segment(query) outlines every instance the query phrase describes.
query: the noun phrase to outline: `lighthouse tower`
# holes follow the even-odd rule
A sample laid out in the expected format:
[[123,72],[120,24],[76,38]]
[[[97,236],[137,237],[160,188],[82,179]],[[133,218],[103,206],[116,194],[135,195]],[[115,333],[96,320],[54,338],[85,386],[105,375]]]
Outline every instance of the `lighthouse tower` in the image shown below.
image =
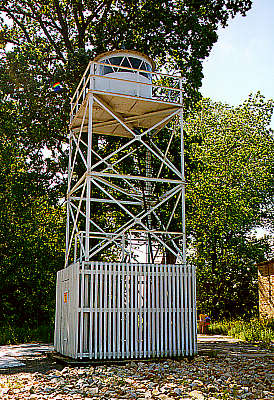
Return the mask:
[[186,264],[185,249],[185,197],[183,119],[183,92],[182,77],[155,72],[155,63],[147,56],[135,51],[116,50],[102,54],[89,63],[71,100],[67,205],[66,250],[65,268],[58,272],[56,296],[55,348],[58,353],[77,359],[123,359],[193,355],[197,353],[196,338],[196,300],[195,269]]

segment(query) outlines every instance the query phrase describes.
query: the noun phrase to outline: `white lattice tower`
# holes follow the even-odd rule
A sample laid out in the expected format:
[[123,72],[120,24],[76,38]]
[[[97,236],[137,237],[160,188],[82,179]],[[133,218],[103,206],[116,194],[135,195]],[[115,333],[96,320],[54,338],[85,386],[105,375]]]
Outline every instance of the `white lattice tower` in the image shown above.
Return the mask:
[[[107,254],[109,248],[117,262],[127,259],[137,262],[146,247],[146,261],[153,262],[162,254],[162,260],[168,251],[177,262],[184,262],[185,252],[184,179],[182,93],[182,78],[153,72],[154,63],[147,57],[137,52],[122,51],[103,54],[90,63],[71,102],[72,107],[70,130],[70,154],[67,205],[67,227],[66,266],[69,263],[74,245],[74,262],[78,260],[94,260]],[[169,159],[169,149],[178,132],[181,133],[180,166],[175,166]],[[97,217],[100,205],[109,223],[98,221],[91,211],[95,203]],[[169,134],[168,142],[162,148],[159,139],[162,129],[170,125],[170,121],[174,122],[164,134]],[[112,214],[123,213],[123,223],[117,226],[111,224]],[[174,232],[169,230],[174,218],[176,217],[178,229]],[[83,166],[81,176],[74,174],[80,162]],[[161,207],[169,208],[169,215],[165,211],[165,218],[161,213]],[[131,166],[132,173],[127,173],[125,166]],[[111,135],[112,147],[107,143]],[[117,147],[113,141],[113,137],[117,137]],[[146,155],[140,161],[140,152]],[[157,146],[153,138],[158,140]],[[178,213],[181,219],[178,223]]]
[[185,261],[185,200],[182,77],[154,72],[154,62],[144,55],[134,51],[116,51],[102,54],[89,64],[71,101],[67,205],[66,258],[65,268],[58,272],[56,298],[55,349],[62,354],[75,358],[107,359],[179,356],[196,354],[196,301],[195,268],[187,265]]

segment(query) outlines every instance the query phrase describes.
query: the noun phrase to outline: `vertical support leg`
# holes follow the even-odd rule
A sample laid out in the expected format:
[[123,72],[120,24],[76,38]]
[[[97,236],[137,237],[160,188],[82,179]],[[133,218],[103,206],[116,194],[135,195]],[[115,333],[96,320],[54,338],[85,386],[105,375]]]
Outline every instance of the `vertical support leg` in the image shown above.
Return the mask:
[[[86,209],[85,232],[85,252],[84,257],[85,261],[89,261],[90,241],[90,216],[91,180],[90,176],[86,176]],[[88,137],[87,160],[87,172],[89,173],[91,170],[92,157],[91,159],[92,151],[92,117],[93,99],[93,95],[91,91],[88,100],[89,104],[88,121]],[[90,331],[88,332],[89,323],[88,318],[88,314],[85,312],[84,317],[85,339],[84,347],[86,352],[88,346],[87,337],[89,336],[90,342],[92,339],[92,332]],[[87,286],[87,283],[84,279],[84,281]],[[91,314],[89,317],[91,318]],[[86,296],[86,290],[85,293]],[[87,298],[84,299],[87,300]]]
[[[182,225],[183,243],[182,247],[183,253],[183,265],[186,261],[186,240],[185,219],[185,185],[182,185]],[[183,123],[183,108],[181,108],[179,117],[180,121],[180,125],[181,143],[181,168],[182,180],[185,181],[185,177],[184,158],[184,144]],[[181,99],[181,103],[183,106],[182,92],[180,93]],[[182,80],[180,80],[180,88],[182,91]]]
[[70,201],[71,200],[67,199],[66,206],[67,217],[66,224],[66,243],[65,260],[65,269],[68,265],[69,259],[68,255],[69,247],[70,238],[69,234],[70,232]]
[[[148,212],[149,211],[151,207],[151,200],[152,188],[151,183],[150,181],[146,181],[145,186],[144,201],[144,205]],[[153,262],[153,251],[151,238],[149,233],[148,235],[147,242],[147,263],[149,263]],[[147,148],[146,151],[146,176],[148,177],[152,177],[151,164],[151,153]],[[148,227],[151,231],[152,227],[152,222],[151,213],[149,213],[147,217],[147,221]]]
[[[90,176],[87,176],[86,199],[86,222],[85,229],[86,233],[85,244],[85,261],[89,261],[90,239],[90,205],[91,191],[91,181]],[[88,137],[87,160],[87,170],[88,174],[91,170],[92,156],[92,117],[93,99],[93,95],[91,92],[89,95],[89,108],[88,131]]]
[[[66,229],[66,243],[65,262],[65,269],[67,266],[69,258],[68,256],[70,237],[70,200],[71,199],[67,198],[66,209],[67,214]],[[70,191],[71,181],[71,170],[72,150],[72,134],[70,131],[69,140],[69,152],[68,171],[68,186],[67,193],[71,192]]]

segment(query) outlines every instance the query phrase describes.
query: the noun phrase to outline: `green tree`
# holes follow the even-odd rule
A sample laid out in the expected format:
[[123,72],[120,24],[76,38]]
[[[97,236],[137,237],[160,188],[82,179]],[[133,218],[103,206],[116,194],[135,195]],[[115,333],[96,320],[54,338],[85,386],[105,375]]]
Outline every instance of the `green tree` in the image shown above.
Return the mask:
[[[163,1],[142,0],[137,2],[127,1],[53,0],[3,0],[0,5],[0,43],[3,49],[0,53],[0,89],[5,96],[16,101],[21,113],[15,130],[7,131],[8,136],[15,135],[27,151],[30,159],[42,168],[43,160],[37,159],[37,155],[45,146],[51,150],[54,156],[48,166],[48,170],[64,173],[67,165],[67,153],[62,144],[67,138],[67,127],[69,120],[69,99],[90,59],[100,52],[123,47],[143,51],[155,59],[159,65],[166,63],[167,68],[180,69],[185,79],[186,107],[193,100],[197,99],[202,77],[202,61],[209,53],[217,38],[217,29],[219,25],[225,26],[229,19],[239,13],[243,15],[250,9],[252,2],[248,0],[227,0]],[[52,84],[61,80],[64,90],[57,95],[52,89]],[[13,44],[13,50],[4,51],[6,44]]]
[[188,230],[192,252],[191,259],[197,266],[199,307],[201,311],[214,312],[215,316],[248,313],[256,303],[257,293],[256,277],[257,273],[256,262],[262,261],[268,255],[270,238],[257,239],[254,233],[254,227],[265,227],[269,230],[273,229],[273,168],[274,141],[273,134],[269,126],[274,104],[272,100],[267,101],[258,93],[251,96],[239,107],[231,107],[225,104],[215,103],[207,99],[203,100],[192,115],[188,118],[185,128],[187,133],[187,177],[188,181],[187,192],[187,212]]
[[[12,43],[19,51],[22,57],[25,53],[26,61],[35,63],[36,78],[41,82],[44,75],[49,79],[44,83],[49,86],[53,80],[61,78],[68,87],[75,86],[89,59],[102,52],[119,48],[135,49],[143,52],[158,60],[160,65],[167,61],[174,68],[181,70],[185,79],[185,90],[189,97],[197,96],[197,91],[201,84],[202,74],[202,60],[208,56],[213,45],[217,40],[217,29],[219,25],[225,27],[229,19],[239,13],[245,15],[252,5],[252,0],[197,0],[193,1],[185,0],[167,0],[163,1],[147,0],[134,1],[86,0],[18,0],[2,0],[0,7],[2,14],[0,37],[0,43],[4,46],[8,43]],[[18,68],[15,61],[9,60],[9,75],[13,80],[17,81],[27,68],[27,62]],[[30,75],[29,82],[34,82]],[[7,22],[2,16],[6,16]]]
[[[0,110],[2,123],[0,129],[0,265],[0,291],[1,295],[0,308],[0,324],[12,323],[18,326],[47,323],[54,316],[54,304],[56,271],[62,268],[64,257],[64,210],[53,202],[51,197],[55,197],[49,188],[49,181],[53,187],[58,185],[53,174],[48,172],[46,168],[40,170],[41,163],[37,161],[33,164],[29,157],[29,153],[15,136],[9,137],[5,132],[16,132],[16,128],[20,115],[16,102],[10,101],[0,101]],[[38,160],[42,156],[36,155]]]
[[[154,58],[160,66],[165,62],[169,69],[181,70],[185,80],[186,106],[197,99],[202,77],[202,61],[209,53],[217,38],[216,32],[219,25],[225,26],[236,14],[244,15],[251,7],[251,0],[195,0],[161,1],[143,0],[139,1],[55,0],[2,0],[0,5],[0,89],[1,191],[1,254],[2,315],[8,312],[9,307],[13,313],[20,310],[19,323],[33,315],[33,320],[50,315],[41,311],[46,304],[54,302],[53,281],[56,270],[62,267],[64,222],[58,203],[65,191],[63,182],[67,163],[67,155],[65,145],[69,115],[69,99],[90,59],[101,52],[123,47],[144,52]],[[57,94],[52,91],[52,84],[58,81],[62,82],[63,92]],[[52,151],[52,159],[43,159],[42,150],[46,147]],[[6,52],[6,44],[12,44],[13,48]],[[110,138],[108,144],[113,145]]]

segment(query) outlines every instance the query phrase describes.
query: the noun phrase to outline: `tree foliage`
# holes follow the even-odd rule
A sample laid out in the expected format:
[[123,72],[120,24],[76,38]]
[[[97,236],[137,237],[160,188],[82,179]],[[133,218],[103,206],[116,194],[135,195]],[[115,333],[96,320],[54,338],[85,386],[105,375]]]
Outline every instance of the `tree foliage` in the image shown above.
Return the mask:
[[[0,106],[1,119],[0,134],[0,271],[0,288],[1,298],[0,307],[1,323],[13,323],[19,326],[26,324],[40,324],[53,318],[54,312],[55,284],[56,272],[62,267],[64,258],[64,213],[61,207],[54,204],[58,183],[53,172],[46,168],[45,162],[42,171],[40,159],[42,155],[38,154],[30,160],[29,153],[16,137],[18,120],[20,120],[20,113],[15,102],[11,101],[1,101]],[[50,183],[53,187],[49,187]]]
[[0,11],[9,19],[10,25],[2,18],[2,28],[0,32],[0,43],[4,46],[9,42],[24,52],[31,53],[37,60],[37,75],[46,74],[50,80],[60,75],[68,86],[73,85],[86,66],[88,59],[104,51],[122,48],[139,50],[158,60],[160,64],[168,60],[175,68],[183,71],[186,93],[193,96],[201,84],[202,74],[202,60],[208,55],[217,38],[217,29],[219,25],[226,26],[228,20],[238,13],[244,15],[251,8],[252,0],[192,0],[167,0],[163,1],[147,0],[132,1],[92,0],[18,0],[1,0]]
[[267,101],[258,93],[250,96],[240,107],[231,107],[225,104],[215,103],[207,99],[203,100],[187,121],[186,126],[188,143],[187,154],[188,161],[187,168],[188,181],[187,192],[187,212],[188,230],[193,251],[192,260],[197,266],[200,309],[217,313],[238,313],[247,312],[255,305],[257,290],[256,278],[257,272],[256,263],[269,256],[269,238],[257,239],[254,232],[255,227],[273,229],[273,166],[274,142],[273,133],[269,127],[274,104],[272,100]]
[[[202,62],[209,54],[217,38],[217,27],[226,25],[236,14],[244,15],[251,7],[251,0],[168,0],[163,1],[141,0],[136,1],[82,0],[2,0],[0,4],[0,122],[0,214],[1,221],[0,232],[1,314],[3,318],[10,313],[18,314],[18,324],[32,318],[40,322],[47,320],[53,309],[55,272],[63,266],[64,215],[58,204],[65,191],[64,181],[67,162],[66,142],[69,113],[69,97],[74,90],[89,60],[99,53],[110,50],[123,48],[142,51],[152,57],[159,67],[164,64],[168,70],[179,70],[183,76],[187,108],[197,100],[202,78]],[[273,174],[273,137],[268,127],[273,105],[258,94],[249,98],[243,105],[233,108],[203,100],[189,117],[186,127],[187,213],[189,244],[193,251],[189,260],[197,265],[200,305],[203,311],[215,310],[224,314],[232,307],[236,314],[255,305],[255,264],[267,255],[268,239],[260,240],[251,234],[254,227],[271,226]],[[57,94],[50,89],[56,81],[62,82],[63,92]],[[52,158],[45,159],[42,152],[45,147],[52,151]],[[175,140],[171,149],[174,162],[178,159]],[[110,137],[105,144],[110,147],[117,145]],[[7,50],[6,44],[14,46]]]

